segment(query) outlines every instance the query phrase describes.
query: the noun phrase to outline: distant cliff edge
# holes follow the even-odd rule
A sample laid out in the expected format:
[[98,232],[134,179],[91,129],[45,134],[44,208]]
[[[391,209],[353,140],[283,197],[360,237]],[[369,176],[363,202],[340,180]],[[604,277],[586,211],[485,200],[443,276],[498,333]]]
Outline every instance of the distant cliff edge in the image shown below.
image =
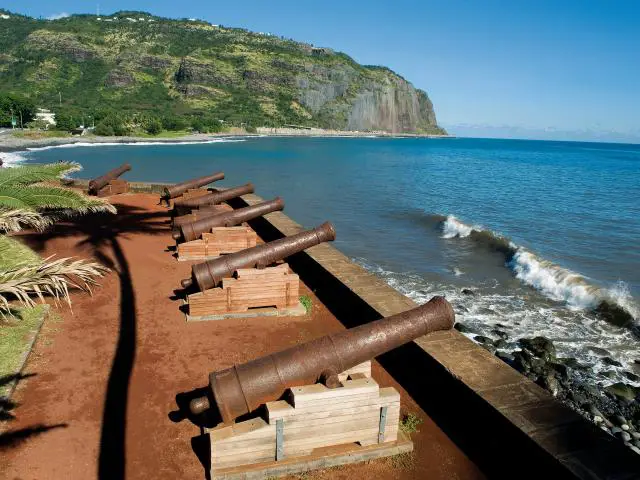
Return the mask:
[[56,20],[39,20],[0,10],[0,92],[21,94],[29,97],[42,107],[69,112],[74,115],[104,116],[106,111],[131,115],[171,115],[183,118],[204,115],[232,125],[273,126],[298,125],[331,129],[368,131],[379,130],[396,133],[444,134],[444,130],[438,126],[433,106],[427,94],[387,68],[360,65],[345,54],[268,34],[215,25],[196,20],[174,20],[158,17],[142,12],[119,12],[110,16],[76,15]]

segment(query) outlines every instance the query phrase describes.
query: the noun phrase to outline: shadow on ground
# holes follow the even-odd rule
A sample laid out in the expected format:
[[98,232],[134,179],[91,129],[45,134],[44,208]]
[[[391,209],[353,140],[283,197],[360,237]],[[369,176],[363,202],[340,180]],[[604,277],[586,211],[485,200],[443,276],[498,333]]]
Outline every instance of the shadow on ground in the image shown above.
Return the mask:
[[119,311],[120,323],[116,349],[106,389],[102,423],[98,468],[98,478],[102,480],[116,480],[125,478],[126,457],[125,452],[127,405],[130,379],[135,360],[136,350],[136,330],[135,291],[127,259],[122,248],[120,241],[133,234],[166,235],[169,231],[166,212],[150,212],[141,208],[124,205],[117,205],[118,213],[114,215],[103,213],[89,214],[78,219],[58,223],[49,231],[39,234],[27,234],[20,237],[36,251],[43,251],[50,240],[61,238],[78,238],[77,247],[90,246],[94,255],[100,262],[116,271],[119,279],[120,301]]

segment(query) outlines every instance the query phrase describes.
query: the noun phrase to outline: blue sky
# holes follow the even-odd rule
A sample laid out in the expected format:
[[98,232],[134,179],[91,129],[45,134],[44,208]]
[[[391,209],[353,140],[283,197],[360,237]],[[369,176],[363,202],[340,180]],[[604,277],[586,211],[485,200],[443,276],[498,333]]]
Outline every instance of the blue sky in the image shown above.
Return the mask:
[[[194,1],[188,2],[136,0],[101,0],[99,5],[102,15],[121,10],[142,10],[162,16],[197,18],[215,23],[273,33],[344,51],[361,63],[387,65],[430,94],[439,122],[453,132],[460,135],[640,141],[640,1],[473,1],[442,0],[436,1],[400,0],[382,2],[353,0],[295,1]],[[37,17],[68,13],[95,13],[97,2],[72,0],[45,1],[41,0],[3,0],[1,7]]]

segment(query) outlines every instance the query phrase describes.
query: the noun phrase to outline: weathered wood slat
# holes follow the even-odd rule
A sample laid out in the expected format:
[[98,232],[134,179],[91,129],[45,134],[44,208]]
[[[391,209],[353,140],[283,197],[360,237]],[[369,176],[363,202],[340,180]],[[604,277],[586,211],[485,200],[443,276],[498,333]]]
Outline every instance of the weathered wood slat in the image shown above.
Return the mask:
[[276,267],[250,271],[246,269],[239,270],[236,274],[236,278],[223,279],[222,286],[197,293],[188,296],[189,316],[202,316],[244,312],[251,308],[272,307],[283,309],[297,306],[299,302],[299,276],[290,272],[287,264],[283,264]]
[[384,443],[388,444],[397,440],[400,409],[399,394],[394,388],[380,388],[374,380],[365,375],[371,364],[367,362],[351,370],[357,379],[344,381],[342,387],[331,390],[320,384],[297,387],[290,390],[288,401],[283,400],[266,403],[267,421],[259,417],[230,426],[221,427],[210,431],[212,473],[221,469],[274,461],[276,454],[276,419],[284,420],[282,434],[285,459],[298,456],[308,455],[316,449],[341,445],[349,446],[355,442],[368,446],[379,443],[381,408],[386,406],[386,416],[384,420]]

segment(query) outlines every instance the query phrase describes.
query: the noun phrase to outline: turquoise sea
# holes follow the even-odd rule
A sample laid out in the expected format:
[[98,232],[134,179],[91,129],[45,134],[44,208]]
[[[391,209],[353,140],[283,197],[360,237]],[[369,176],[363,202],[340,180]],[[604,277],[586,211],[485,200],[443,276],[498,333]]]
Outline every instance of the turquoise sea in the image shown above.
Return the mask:
[[[221,170],[226,173],[225,185],[232,186],[252,181],[265,200],[280,194],[286,202],[285,213],[309,228],[329,219],[337,229],[336,247],[404,293],[422,303],[435,294],[444,294],[455,305],[459,320],[486,336],[495,338],[495,327],[506,330],[511,339],[542,334],[554,340],[560,356],[570,356],[594,367],[588,374],[607,383],[618,380],[630,381],[625,373],[640,370],[639,342],[637,324],[640,314],[640,145],[474,139],[349,138],[295,138],[251,137],[217,140],[203,144],[117,145],[50,147],[12,154],[13,159],[31,162],[76,161],[85,167],[80,176],[88,179],[127,161],[134,167],[125,177],[129,180],[175,182]],[[620,306],[629,314],[630,322],[621,326],[605,321],[594,311],[603,304]],[[622,366],[612,366],[605,356],[620,362]]]

